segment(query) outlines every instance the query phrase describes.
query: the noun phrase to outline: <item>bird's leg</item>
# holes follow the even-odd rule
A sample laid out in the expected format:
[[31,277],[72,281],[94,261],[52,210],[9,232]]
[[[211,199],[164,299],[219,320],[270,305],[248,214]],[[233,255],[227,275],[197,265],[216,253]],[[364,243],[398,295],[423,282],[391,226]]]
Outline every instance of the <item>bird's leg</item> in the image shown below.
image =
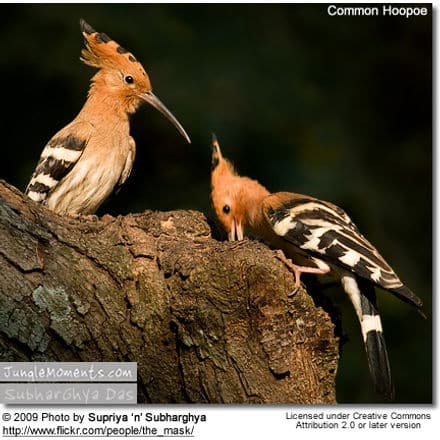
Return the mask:
[[325,274],[329,272],[330,268],[323,268],[306,266],[302,266],[294,264],[291,260],[287,258],[282,250],[275,250],[275,256],[286,265],[287,268],[292,271],[295,277],[295,281],[294,290],[287,296],[292,296],[296,294],[301,284],[300,277],[302,273],[321,274],[319,275]]

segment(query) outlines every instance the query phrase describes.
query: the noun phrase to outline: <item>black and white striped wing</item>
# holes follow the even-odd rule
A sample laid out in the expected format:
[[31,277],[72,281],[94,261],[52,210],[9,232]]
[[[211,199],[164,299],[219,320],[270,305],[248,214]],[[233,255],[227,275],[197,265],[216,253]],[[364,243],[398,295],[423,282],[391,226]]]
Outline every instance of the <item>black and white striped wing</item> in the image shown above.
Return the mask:
[[87,132],[90,124],[84,124],[78,123],[69,127],[71,133],[75,128],[80,135],[64,134],[67,130],[62,130],[49,141],[42,153],[39,161],[28,185],[25,192],[32,200],[40,203],[44,203],[50,193],[69,172],[79,160],[86,146],[90,136]]
[[356,226],[342,209],[332,204],[305,196],[293,195],[289,198],[287,193],[281,193],[280,195],[274,194],[266,199],[264,205],[264,212],[275,233],[307,253],[313,256],[348,270],[394,293],[418,307],[422,305],[421,300],[410,291],[400,280],[393,270],[369,241],[363,237]]

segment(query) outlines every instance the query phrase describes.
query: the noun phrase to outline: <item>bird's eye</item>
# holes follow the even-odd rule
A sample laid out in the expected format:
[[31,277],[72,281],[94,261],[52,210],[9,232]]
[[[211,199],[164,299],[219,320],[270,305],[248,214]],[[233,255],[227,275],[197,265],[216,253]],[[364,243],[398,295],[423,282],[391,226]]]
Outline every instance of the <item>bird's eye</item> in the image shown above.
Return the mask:
[[124,77],[126,83],[129,84],[133,84],[134,82],[134,81],[133,77],[128,75],[129,76],[125,76],[125,79]]
[[228,205],[224,205],[223,210],[223,211],[225,214],[229,214],[231,209],[230,210],[230,206]]

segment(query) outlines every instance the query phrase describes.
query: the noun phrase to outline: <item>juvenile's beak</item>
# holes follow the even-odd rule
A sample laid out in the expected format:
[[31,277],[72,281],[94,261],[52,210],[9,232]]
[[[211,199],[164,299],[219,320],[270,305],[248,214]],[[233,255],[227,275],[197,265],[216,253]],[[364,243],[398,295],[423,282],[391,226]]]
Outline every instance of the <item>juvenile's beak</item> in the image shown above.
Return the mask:
[[150,91],[139,95],[139,97],[145,101],[163,114],[178,130],[186,140],[188,143],[192,143],[188,135],[182,126],[170,111],[166,107],[160,100],[159,98]]
[[232,218],[231,230],[228,235],[229,242],[230,241],[235,241],[236,239],[240,241],[244,239],[243,227],[241,223],[237,221],[234,216],[233,220]]

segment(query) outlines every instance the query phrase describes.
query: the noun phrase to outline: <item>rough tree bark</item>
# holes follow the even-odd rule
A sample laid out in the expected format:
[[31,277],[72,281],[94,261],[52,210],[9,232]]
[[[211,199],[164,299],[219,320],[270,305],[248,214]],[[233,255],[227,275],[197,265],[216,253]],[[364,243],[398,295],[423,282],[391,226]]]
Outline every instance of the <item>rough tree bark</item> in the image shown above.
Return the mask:
[[293,286],[293,276],[265,245],[251,241],[231,243],[213,239],[208,221],[202,213],[193,211],[147,212],[114,218],[110,216],[77,218],[61,217],[32,202],[14,188],[0,180],[0,361],[138,361],[138,402],[299,403],[335,403],[335,377],[338,359],[338,343],[329,315],[303,290],[290,297]]

